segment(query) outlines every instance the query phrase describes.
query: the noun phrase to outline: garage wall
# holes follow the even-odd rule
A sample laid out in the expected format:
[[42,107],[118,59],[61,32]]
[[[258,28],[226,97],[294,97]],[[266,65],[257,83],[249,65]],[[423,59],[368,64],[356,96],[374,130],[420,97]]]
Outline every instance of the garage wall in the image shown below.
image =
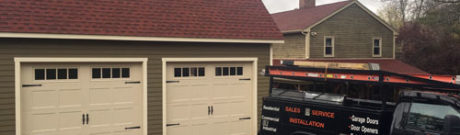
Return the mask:
[[[154,42],[139,42],[117,41],[64,40],[38,39],[0,39],[0,135],[10,135],[15,134],[15,111],[14,68],[14,57],[144,57],[149,58],[148,65],[148,129],[149,135],[158,135],[162,134],[162,82],[162,68],[162,63],[161,58],[166,57],[258,57],[258,73],[269,64],[269,44],[229,44],[207,43],[176,43]],[[258,116],[260,116],[261,101],[263,97],[268,95],[268,78],[260,75],[258,77],[258,89],[259,93]]]

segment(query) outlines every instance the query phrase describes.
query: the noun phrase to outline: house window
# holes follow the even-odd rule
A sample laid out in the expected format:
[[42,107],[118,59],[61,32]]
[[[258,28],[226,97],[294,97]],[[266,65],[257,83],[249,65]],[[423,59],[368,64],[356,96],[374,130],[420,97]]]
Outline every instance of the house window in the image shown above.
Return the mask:
[[382,42],[381,38],[374,38],[373,41],[373,45],[372,49],[373,57],[381,57],[382,49],[381,44],[382,46]]
[[327,35],[324,39],[324,56],[327,57],[334,57],[334,37],[328,36]]

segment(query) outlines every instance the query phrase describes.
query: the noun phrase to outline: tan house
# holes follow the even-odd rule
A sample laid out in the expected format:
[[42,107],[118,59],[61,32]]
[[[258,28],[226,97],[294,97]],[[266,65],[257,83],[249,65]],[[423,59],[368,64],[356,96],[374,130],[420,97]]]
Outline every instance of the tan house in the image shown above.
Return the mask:
[[5,135],[223,135],[239,134],[255,135],[257,131],[258,114],[262,97],[268,95],[268,78],[258,74],[270,61],[270,45],[274,43],[283,43],[283,37],[260,0],[179,0],[33,0],[27,1],[5,0],[0,3],[0,134]]
[[[386,70],[398,72],[397,68],[410,69],[407,73],[425,73],[425,72],[394,59],[400,50],[395,41],[397,31],[368,9],[357,0],[351,0],[324,5],[316,6],[315,0],[300,0],[299,5],[299,9],[272,14],[272,17],[283,34],[285,39],[285,43],[273,44],[273,57],[276,65],[279,59],[294,59],[312,61],[336,61],[345,62],[380,63],[382,70]],[[394,67],[394,65],[403,66],[405,67]],[[385,68],[388,64],[389,68]]]

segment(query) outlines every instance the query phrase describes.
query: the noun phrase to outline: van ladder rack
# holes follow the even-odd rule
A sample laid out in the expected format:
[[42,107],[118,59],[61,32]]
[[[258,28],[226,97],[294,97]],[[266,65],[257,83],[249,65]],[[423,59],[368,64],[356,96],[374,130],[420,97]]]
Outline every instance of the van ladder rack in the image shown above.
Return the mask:
[[301,80],[312,81],[324,81],[345,82],[343,81],[354,82],[368,83],[379,84],[385,84],[396,85],[404,87],[411,87],[423,89],[426,89],[455,92],[460,92],[460,76],[439,75],[423,74],[415,74],[409,75],[377,70],[365,70],[343,69],[314,68],[307,67],[287,66],[267,66],[265,70],[265,75],[270,77],[270,81],[273,81],[273,77]]

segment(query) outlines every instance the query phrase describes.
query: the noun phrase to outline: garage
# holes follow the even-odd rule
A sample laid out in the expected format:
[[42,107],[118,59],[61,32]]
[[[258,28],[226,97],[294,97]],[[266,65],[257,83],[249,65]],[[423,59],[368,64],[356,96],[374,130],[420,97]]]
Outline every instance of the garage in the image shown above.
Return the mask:
[[111,1],[73,0],[61,1],[46,0],[42,1],[1,1],[0,13],[4,13],[6,19],[0,30],[0,133],[10,135],[176,135],[257,135],[257,124],[261,119],[256,115],[261,112],[261,99],[269,94],[269,78],[259,74],[272,60],[272,44],[284,42],[282,34],[261,1],[236,0],[230,1],[214,1],[202,0],[184,1],[166,0],[144,1]]
[[24,135],[110,135],[138,135],[142,133],[144,110],[144,90],[143,84],[144,80],[143,67],[141,62],[75,62],[24,62],[20,64],[20,77],[21,87],[19,91],[20,105],[21,114],[19,116],[21,123],[20,129]]
[[217,61],[220,59],[209,60],[204,62],[200,60],[193,62],[193,60],[186,62],[180,62],[188,59],[164,59],[166,66],[166,83],[165,91],[166,130],[166,135],[213,135],[217,134],[222,135],[245,135],[254,134],[256,126],[255,124],[257,119],[255,115],[256,111],[256,102],[255,80],[256,72],[255,68],[256,59],[247,59],[253,61]]

